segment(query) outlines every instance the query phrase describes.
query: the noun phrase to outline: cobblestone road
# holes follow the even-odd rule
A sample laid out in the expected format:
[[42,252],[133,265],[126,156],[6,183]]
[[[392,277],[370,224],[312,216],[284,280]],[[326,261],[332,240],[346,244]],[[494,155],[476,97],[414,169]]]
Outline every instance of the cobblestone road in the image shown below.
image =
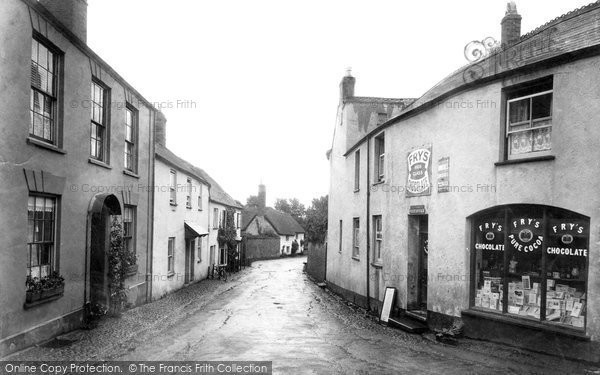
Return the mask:
[[124,312],[120,318],[107,318],[94,330],[73,332],[61,338],[75,341],[63,347],[38,346],[12,356],[11,360],[37,359],[42,360],[168,360],[273,360],[275,373],[290,374],[569,374],[600,373],[597,368],[548,356],[530,353],[501,345],[462,339],[457,347],[440,344],[423,336],[409,334],[380,325],[336,296],[315,286],[302,272],[303,256],[255,263],[226,282],[210,280],[192,285],[155,302]]

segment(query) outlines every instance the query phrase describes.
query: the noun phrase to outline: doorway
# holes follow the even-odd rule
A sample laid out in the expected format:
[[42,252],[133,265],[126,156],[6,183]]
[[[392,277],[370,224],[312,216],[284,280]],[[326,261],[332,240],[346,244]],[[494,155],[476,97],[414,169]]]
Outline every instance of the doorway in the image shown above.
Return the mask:
[[427,307],[428,273],[428,215],[409,215],[408,246],[408,289],[407,310],[421,313],[426,317]]
[[185,284],[191,283],[194,279],[194,261],[195,239],[186,239],[185,242]]

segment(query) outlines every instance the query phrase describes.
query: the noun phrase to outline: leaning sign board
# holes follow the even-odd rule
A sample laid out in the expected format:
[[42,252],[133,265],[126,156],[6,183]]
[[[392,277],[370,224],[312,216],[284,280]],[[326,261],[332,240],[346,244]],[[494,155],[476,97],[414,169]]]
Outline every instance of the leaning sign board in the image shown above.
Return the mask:
[[396,288],[392,287],[387,287],[385,292],[383,304],[381,311],[380,318],[380,322],[385,322],[387,325],[395,301],[396,293]]

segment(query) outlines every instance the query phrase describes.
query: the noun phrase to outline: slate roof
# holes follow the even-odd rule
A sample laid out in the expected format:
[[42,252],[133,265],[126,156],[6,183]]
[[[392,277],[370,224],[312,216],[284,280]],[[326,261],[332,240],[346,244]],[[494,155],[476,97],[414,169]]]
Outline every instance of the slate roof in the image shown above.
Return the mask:
[[295,219],[290,215],[284,212],[276,210],[270,207],[266,207],[262,213],[260,209],[253,207],[251,208],[245,207],[242,212],[242,230],[245,230],[252,220],[257,216],[264,216],[266,220],[270,223],[279,235],[294,235],[298,233],[304,233],[305,231]]
[[197,167],[176,155],[171,151],[162,145],[156,144],[156,149],[155,151],[156,157],[162,160],[168,164],[185,172],[205,183],[210,187],[210,200],[230,207],[242,209],[244,207],[240,204],[227,193],[224,190],[212,177],[201,168]]

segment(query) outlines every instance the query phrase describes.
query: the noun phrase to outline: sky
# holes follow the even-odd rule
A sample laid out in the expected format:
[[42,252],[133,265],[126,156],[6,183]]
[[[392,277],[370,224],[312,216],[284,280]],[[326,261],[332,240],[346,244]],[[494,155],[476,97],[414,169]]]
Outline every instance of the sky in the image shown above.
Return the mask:
[[[267,203],[272,205],[276,198],[297,198],[308,206],[313,199],[329,193],[329,166],[325,153],[331,146],[337,106],[339,102],[339,83],[349,66],[356,81],[355,95],[400,98],[419,97],[440,80],[466,63],[464,48],[469,42],[490,37],[500,40],[500,22],[506,11],[506,0],[403,1],[371,0],[311,0],[293,1],[271,0],[88,0],[88,45],[145,97],[163,111],[167,118],[167,147],[181,157],[207,171],[233,197],[244,204],[248,196],[257,194],[258,183],[265,183],[267,190]],[[522,17],[523,34],[569,11],[587,4],[590,0],[551,1],[523,0],[515,2]]]

